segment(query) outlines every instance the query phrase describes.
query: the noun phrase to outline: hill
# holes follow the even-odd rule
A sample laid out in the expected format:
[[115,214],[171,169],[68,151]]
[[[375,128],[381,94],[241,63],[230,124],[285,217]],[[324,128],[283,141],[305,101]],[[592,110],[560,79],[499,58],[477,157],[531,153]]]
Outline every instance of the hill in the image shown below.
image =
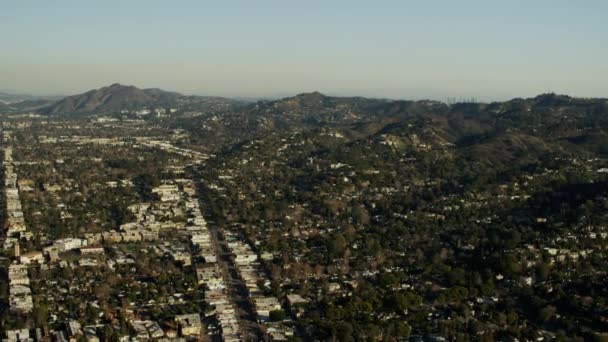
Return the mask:
[[99,89],[95,89],[84,93],[67,97],[48,107],[42,111],[46,114],[79,113],[90,113],[98,111],[111,110],[119,110],[125,108],[131,109],[143,106],[155,104],[159,98],[163,97],[168,102],[172,99],[177,98],[178,94],[163,96],[163,93],[156,91],[147,93],[143,90],[133,86],[126,86],[116,83]]
[[51,101],[55,101],[61,98],[60,96],[40,96],[25,94],[16,94],[10,93],[0,92],[0,103],[6,104],[8,105],[26,101],[35,101],[42,100]]
[[237,103],[237,101],[219,97],[188,96],[175,92],[170,92],[155,88],[141,89],[134,86],[122,85],[116,82],[115,84],[86,92],[78,95],[69,96],[41,110],[41,113],[50,115],[69,114],[115,113],[124,110],[137,110],[145,108],[199,108],[207,106],[230,106]]
[[[491,161],[507,163],[518,154],[536,153],[543,154],[547,150],[569,150],[574,153],[584,146],[586,150],[594,149],[589,145],[600,145],[606,131],[597,127],[608,127],[608,106],[605,99],[582,99],[552,94],[545,94],[530,98],[491,103],[458,103],[450,105],[436,101],[412,101],[377,99],[358,97],[331,97],[315,91],[272,101],[260,101],[219,114],[204,115],[174,124],[189,130],[207,146],[214,144],[225,147],[252,139],[262,138],[271,133],[327,129],[337,130],[349,140],[362,140],[375,134],[404,135],[416,134],[420,137],[431,137],[444,144],[452,144],[475,160],[491,154]],[[408,135],[405,140],[412,141]]]
[[[590,305],[598,292],[605,296],[605,238],[599,239],[599,230],[606,236],[608,199],[608,107],[605,99],[583,99],[551,94],[503,102],[442,104],[430,101],[415,102],[331,97],[314,92],[275,101],[260,102],[224,117],[209,120],[191,130],[210,146],[221,132],[236,142],[207,161],[198,174],[212,220],[235,236],[242,236],[259,250],[275,256],[268,267],[277,291],[297,291],[315,299],[326,279],[343,288],[341,296],[331,291],[304,310],[299,319],[321,340],[333,340],[335,327],[347,323],[347,340],[354,340],[352,331],[368,331],[371,324],[387,335],[396,328],[385,320],[370,320],[368,315],[389,313],[400,321],[407,321],[414,333],[432,330],[428,317],[439,314],[438,325],[450,324],[441,334],[453,338],[472,334],[468,324],[453,325],[462,307],[469,305],[485,312],[517,312],[518,322],[497,325],[483,316],[473,318],[495,337],[509,336],[515,331],[533,336],[539,331],[564,331],[567,336],[582,335],[604,325],[594,312],[607,312]],[[559,312],[559,319],[537,318],[546,312]],[[578,303],[570,298],[589,298]],[[363,307],[371,314],[360,315]]]

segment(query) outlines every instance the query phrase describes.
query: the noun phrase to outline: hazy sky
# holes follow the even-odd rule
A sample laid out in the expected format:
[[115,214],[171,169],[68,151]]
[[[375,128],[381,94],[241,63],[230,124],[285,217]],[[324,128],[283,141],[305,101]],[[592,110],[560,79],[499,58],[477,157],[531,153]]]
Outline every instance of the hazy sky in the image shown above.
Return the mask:
[[328,93],[415,99],[419,98],[474,97],[482,99],[501,99],[519,96],[526,97],[549,91],[580,96],[608,96],[608,1],[516,0],[376,1],[289,1],[246,0],[242,1],[176,1],[133,0],[127,1],[1,0],[0,7],[0,90],[41,94],[71,94],[117,82],[144,87],[157,87],[189,93],[230,96],[263,96],[286,95],[315,90]]

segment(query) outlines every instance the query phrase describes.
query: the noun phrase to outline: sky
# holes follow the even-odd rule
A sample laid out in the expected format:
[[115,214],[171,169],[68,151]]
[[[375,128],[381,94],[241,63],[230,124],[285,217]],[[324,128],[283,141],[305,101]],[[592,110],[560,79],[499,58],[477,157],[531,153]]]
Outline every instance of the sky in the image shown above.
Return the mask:
[[277,97],[316,90],[331,95],[354,95],[406,99],[474,98],[492,100],[534,96],[540,93],[553,92],[585,97],[608,97],[608,1],[521,0],[397,1],[380,0],[316,1],[224,0],[220,1],[188,0],[160,1],[152,0],[106,1],[58,0],[1,0],[0,8],[0,91],[41,95],[75,94],[117,82],[144,88],[155,87],[191,94],[243,97]]

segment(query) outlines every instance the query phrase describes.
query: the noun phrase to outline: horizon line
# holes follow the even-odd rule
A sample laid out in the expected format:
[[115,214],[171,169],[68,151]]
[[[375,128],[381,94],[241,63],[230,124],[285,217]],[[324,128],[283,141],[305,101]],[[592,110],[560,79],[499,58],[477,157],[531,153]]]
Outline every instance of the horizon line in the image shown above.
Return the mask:
[[169,88],[154,86],[142,86],[131,84],[116,82],[98,87],[92,87],[79,92],[70,94],[62,93],[50,93],[32,92],[25,90],[17,90],[4,87],[0,88],[0,93],[15,96],[27,96],[44,98],[47,97],[67,97],[80,95],[93,90],[97,90],[114,85],[119,85],[129,87],[135,87],[139,89],[159,89],[163,91],[178,93],[182,95],[189,96],[219,97],[228,99],[257,101],[272,100],[277,100],[317,92],[325,96],[334,97],[342,97],[346,98],[351,97],[396,101],[434,101],[446,103],[482,103],[505,102],[518,99],[529,99],[544,95],[554,94],[554,95],[580,99],[608,99],[608,96],[584,96],[550,90],[532,95],[522,96],[506,96],[502,97],[492,96],[491,100],[489,96],[468,95],[464,96],[459,95],[455,96],[435,96],[421,97],[417,96],[409,98],[387,96],[363,95],[351,92],[329,91],[312,90],[306,91],[298,91],[291,93],[280,93],[264,95],[232,95],[208,94],[192,91],[176,90]]

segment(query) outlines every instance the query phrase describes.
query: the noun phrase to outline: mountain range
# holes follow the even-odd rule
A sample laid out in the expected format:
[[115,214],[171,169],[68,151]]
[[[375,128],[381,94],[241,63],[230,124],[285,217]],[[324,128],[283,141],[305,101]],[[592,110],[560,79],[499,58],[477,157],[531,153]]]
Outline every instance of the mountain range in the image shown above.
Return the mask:
[[464,158],[494,165],[505,165],[551,154],[568,153],[572,155],[608,155],[608,101],[604,99],[585,99],[553,94],[545,94],[530,98],[491,103],[458,103],[449,105],[438,101],[401,101],[355,97],[333,97],[314,92],[272,101],[261,101],[243,106],[222,115],[205,115],[179,122],[180,127],[188,129],[203,146],[228,146],[236,153],[250,141],[260,141],[278,134],[286,138],[297,132],[305,132],[313,140],[323,141],[328,134],[342,137],[342,142],[347,144],[357,142],[406,150],[416,146],[456,152]]
[[[425,145],[450,145],[472,157],[483,156],[486,160],[498,163],[509,163],[513,157],[529,152],[540,155],[548,151],[568,150],[575,153],[579,150],[603,154],[608,153],[608,99],[586,99],[554,94],[545,94],[530,98],[488,103],[461,103],[449,104],[430,100],[413,101],[327,96],[317,91],[271,101],[267,100],[252,103],[220,97],[190,96],[154,88],[143,89],[116,83],[56,101],[23,97],[18,102],[0,103],[0,112],[18,113],[33,110],[45,115],[71,115],[116,114],[125,109],[130,111],[146,108],[175,108],[178,112],[165,122],[168,126],[190,130],[194,139],[207,146],[231,146],[238,149],[238,143],[279,132],[333,129],[351,141],[363,139],[391,140],[387,143],[399,145],[417,143]],[[505,154],[506,149],[518,152]],[[500,158],[507,154],[510,158]]]

